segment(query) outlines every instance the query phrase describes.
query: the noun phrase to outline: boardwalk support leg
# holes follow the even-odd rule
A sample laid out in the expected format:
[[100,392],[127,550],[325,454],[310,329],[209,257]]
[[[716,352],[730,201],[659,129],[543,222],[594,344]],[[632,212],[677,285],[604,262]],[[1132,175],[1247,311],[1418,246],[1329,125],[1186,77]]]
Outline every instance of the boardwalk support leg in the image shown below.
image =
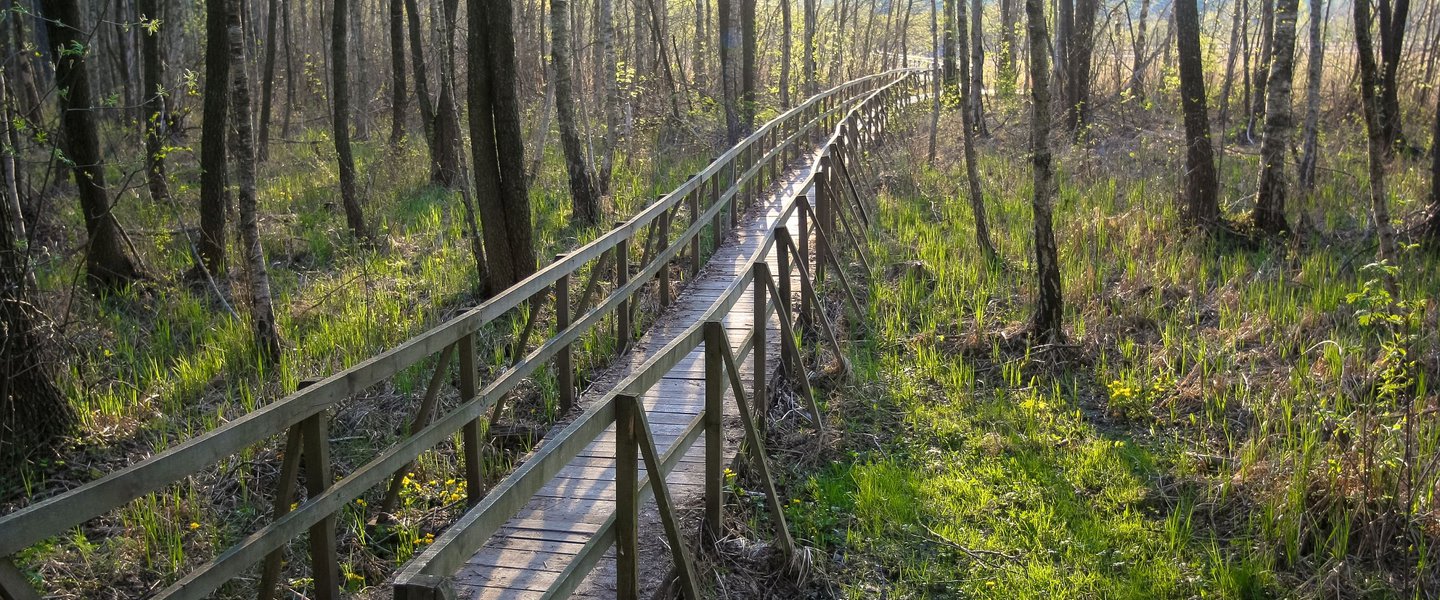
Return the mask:
[[664,476],[664,471],[646,414],[638,399],[632,396],[621,396],[617,407],[630,404],[638,444],[653,491],[658,512],[665,530],[667,541],[672,551],[672,559],[679,574],[681,588],[687,600],[700,600],[698,582],[686,543],[681,532],[678,518]]
[[[574,406],[575,395],[572,348],[568,343],[560,349],[556,358],[557,384],[559,391],[559,401],[560,415],[568,414]],[[556,320],[555,331],[557,336],[570,326],[570,274],[567,272],[559,277],[555,285]],[[566,256],[562,254],[555,257],[557,262]]]
[[[638,546],[638,471],[636,429],[638,404],[633,397],[617,397],[616,412],[616,565],[617,599],[628,600],[639,598]],[[659,473],[650,473],[651,479],[655,478]]]
[[724,474],[723,470],[724,450],[723,428],[724,368],[719,345],[724,342],[723,329],[713,331],[708,328],[704,330],[705,397],[703,422],[705,430],[705,509],[703,533],[708,537],[708,542],[713,543],[722,538],[722,515]]

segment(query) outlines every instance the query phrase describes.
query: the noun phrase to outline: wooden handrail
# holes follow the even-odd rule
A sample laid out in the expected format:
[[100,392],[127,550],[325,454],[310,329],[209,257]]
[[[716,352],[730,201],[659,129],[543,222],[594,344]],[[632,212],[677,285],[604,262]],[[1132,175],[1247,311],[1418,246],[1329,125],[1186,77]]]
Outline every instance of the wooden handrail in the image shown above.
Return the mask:
[[[456,570],[522,507],[524,501],[557,473],[564,464],[616,420],[616,404],[620,398],[639,398],[708,337],[715,337],[714,324],[732,309],[755,280],[756,272],[769,273],[767,269],[758,269],[772,249],[799,253],[795,247],[778,248],[789,234],[783,225],[795,211],[809,212],[810,208],[802,196],[784,200],[776,222],[780,226],[769,228],[741,272],[698,319],[652,355],[560,433],[543,441],[540,448],[524,465],[505,478],[491,495],[510,494],[505,501],[488,499],[464,515],[402,569],[395,578],[396,598],[408,598],[410,592],[428,589]],[[545,598],[564,597],[575,587],[614,540],[616,519],[613,512],[546,593]],[[881,95],[905,80],[901,78],[864,96],[839,119],[822,147],[829,149],[841,138],[843,124],[876,113]],[[701,411],[661,458],[659,476],[668,475],[698,438],[707,412]],[[738,350],[732,352],[727,341],[723,355],[733,371],[754,347],[754,331],[745,335]],[[691,228],[697,230],[719,214],[717,210],[728,203],[716,202],[699,218],[694,219]],[[777,306],[785,306],[778,297],[764,304],[762,323]],[[731,197],[758,167],[746,171],[746,176],[738,176],[727,197]],[[676,253],[687,243],[690,229],[665,252]],[[802,190],[818,183],[814,172],[800,183]],[[641,481],[635,504],[645,499],[648,485]],[[761,167],[779,150],[773,150],[754,162]],[[779,296],[775,283],[767,278],[763,285]],[[841,351],[832,331],[827,333],[837,352]],[[739,388],[738,374],[732,373],[730,385]],[[804,292],[815,293],[804,276]],[[786,139],[791,140],[804,133],[803,128]],[[647,471],[647,481],[658,474]],[[805,273],[798,259],[795,267]],[[782,323],[788,324],[788,316],[782,316]],[[788,142],[774,145],[784,149]]]
[[[327,519],[425,451],[446,440],[459,429],[473,426],[498,399],[634,295],[708,225],[712,225],[746,185],[758,178],[766,162],[803,141],[831,118],[843,122],[843,108],[873,99],[884,82],[892,86],[916,70],[900,69],[839,84],[774,118],[667,195],[622,224],[470,310],[369,359],[130,466],[69,491],[0,517],[0,594],[31,595],[32,589],[17,590],[5,575],[14,572],[8,558],[37,543],[179,481],[312,418],[325,419],[321,413],[345,399],[465,340],[478,331],[627,241],[687,197],[729,170],[734,179],[723,193],[712,196],[712,205],[627,283],[622,284],[595,307],[578,316],[452,412],[438,418],[345,477],[274,520],[161,592],[159,597],[200,598],[311,527]],[[776,135],[771,132],[813,115],[741,172],[735,171],[737,157]],[[318,449],[328,443],[322,439],[312,443]]]

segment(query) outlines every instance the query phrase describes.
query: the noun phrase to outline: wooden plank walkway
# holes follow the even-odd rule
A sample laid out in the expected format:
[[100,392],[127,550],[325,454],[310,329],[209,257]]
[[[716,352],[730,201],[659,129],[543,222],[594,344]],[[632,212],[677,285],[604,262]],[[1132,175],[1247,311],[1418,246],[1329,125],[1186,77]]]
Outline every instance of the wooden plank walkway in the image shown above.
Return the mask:
[[[460,599],[539,598],[615,511],[615,427],[611,425],[547,484],[453,576],[454,589]],[[694,323],[745,269],[767,233],[775,227],[783,200],[814,189],[800,190],[810,174],[816,156],[807,155],[795,162],[740,221],[705,267],[616,366],[580,395],[579,409],[610,392],[613,386]],[[704,405],[704,344],[672,368],[642,399],[660,454],[671,448],[688,423],[701,413]],[[704,449],[703,434],[666,479],[678,506],[693,506],[704,490]],[[613,598],[616,590],[613,546],[573,595],[577,597]],[[747,291],[735,304],[723,323],[735,348],[753,326],[753,293]],[[653,585],[669,566],[668,554],[652,562],[642,543],[642,581]],[[641,509],[641,537],[662,537],[652,498]],[[777,318],[772,316],[768,325],[767,368],[775,367],[780,337]],[[726,461],[733,459],[741,434],[733,419],[726,418]],[[740,367],[746,382],[753,380],[753,352]],[[778,273],[777,250],[772,248],[766,258],[773,272]],[[726,416],[737,414],[732,393],[727,391]],[[792,212],[790,230],[798,231],[797,217]],[[799,289],[798,277],[791,289]]]

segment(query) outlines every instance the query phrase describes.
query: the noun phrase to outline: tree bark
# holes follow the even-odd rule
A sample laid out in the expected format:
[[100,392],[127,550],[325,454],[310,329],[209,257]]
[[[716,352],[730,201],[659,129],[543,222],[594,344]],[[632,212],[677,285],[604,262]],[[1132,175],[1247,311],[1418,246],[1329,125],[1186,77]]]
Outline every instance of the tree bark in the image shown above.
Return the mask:
[[741,61],[742,45],[739,9],[744,0],[717,0],[717,7],[720,41],[720,56],[722,76],[723,103],[727,127],[727,145],[734,146],[741,138],[744,125],[741,116],[740,102],[742,70]]
[[555,76],[551,84],[555,87],[556,111],[563,151],[566,161],[570,193],[572,197],[572,220],[586,226],[594,226],[600,222],[600,198],[587,162],[576,121],[572,93],[570,35],[569,25],[570,19],[568,0],[550,0],[551,47],[552,65]]
[[1186,164],[1183,214],[1188,224],[1208,229],[1219,224],[1218,186],[1216,168],[1210,137],[1207,102],[1200,42],[1200,21],[1196,0],[1176,0],[1174,8],[1181,97],[1186,139]]
[[1431,156],[1431,188],[1429,198],[1429,212],[1422,230],[1422,236],[1433,245],[1440,242],[1440,100],[1438,98],[1432,135]]
[[333,0],[331,54],[333,110],[332,119],[334,144],[337,155],[340,189],[347,224],[355,238],[363,242],[371,242],[359,201],[356,183],[356,168],[351,148],[350,133],[351,114],[347,48],[349,0]]
[[985,123],[983,106],[984,102],[984,79],[983,75],[984,65],[983,20],[983,7],[982,0],[973,0],[972,4],[970,33],[971,31],[972,49],[970,55],[972,63],[970,71],[970,93],[968,105],[968,110],[972,113],[971,124],[966,127],[983,137],[988,137],[988,130]]
[[1309,49],[1307,65],[1307,109],[1302,136],[1302,159],[1298,168],[1299,187],[1307,193],[1313,191],[1318,160],[1318,123],[1319,119],[1321,83],[1323,76],[1324,42],[1322,25],[1325,20],[1326,11],[1323,0],[1309,0],[1310,13],[1309,34]]
[[509,0],[469,0],[468,72],[469,122],[475,170],[476,201],[481,217],[488,265],[484,293],[489,296],[500,292],[534,272],[536,260],[532,242],[531,206],[525,191],[522,160],[524,155],[515,82],[515,56],[511,5]]
[[[145,277],[122,242],[123,234],[111,208],[105,181],[105,167],[101,155],[86,61],[89,52],[52,52],[55,59],[56,87],[64,92],[56,94],[60,116],[60,148],[71,166],[89,238],[86,256],[87,274],[91,285],[98,290],[114,290]],[[87,32],[82,29],[83,23],[77,0],[45,0],[42,4],[52,48],[86,48]]]
[[1085,127],[1089,124],[1091,75],[1095,18],[1099,3],[1095,0],[1075,0],[1072,36],[1066,45],[1069,55],[1067,59],[1066,92],[1066,127],[1074,133],[1076,141],[1083,135]]
[[[162,202],[170,200],[166,178],[164,150],[165,127],[168,116],[166,108],[160,38],[161,28],[165,26],[163,21],[156,26],[142,28],[141,50],[143,65],[142,97],[143,96],[147,185],[153,202]],[[138,7],[147,23],[160,19],[157,0],[140,0]]]
[[[1150,0],[1141,0],[1136,33],[1133,42],[1133,64],[1131,77],[1128,88],[1133,99],[1141,105],[1145,104],[1144,75],[1146,64],[1145,58],[1147,47],[1146,35],[1147,29],[1148,16],[1150,9]],[[1198,15],[1197,18],[1197,42],[1198,46]],[[1185,60],[1183,55],[1180,59],[1182,64]]]
[[1268,111],[1267,96],[1269,89],[1268,80],[1270,72],[1274,42],[1275,13],[1276,0],[1261,0],[1261,10],[1260,55],[1256,64],[1253,80],[1254,93],[1247,114],[1246,137],[1249,142],[1253,143],[1259,121]]
[[1379,123],[1387,158],[1406,144],[1398,98],[1398,71],[1402,58],[1403,42],[1409,14],[1409,0],[1392,0],[1378,0],[1380,45],[1380,60],[1378,78]]
[[[13,474],[17,469],[13,466],[46,449],[72,429],[78,416],[56,383],[54,332],[47,327],[48,321],[38,309],[32,294],[33,281],[25,248],[24,226],[16,190],[14,159],[7,151],[4,160],[4,201],[0,201],[0,331],[5,332],[0,337],[0,466],[0,474]],[[0,74],[0,105],[10,114],[12,104],[4,74]],[[13,125],[8,119],[0,128],[6,140],[11,139]]]
[[404,6],[408,28],[411,63],[415,84],[415,94],[427,143],[431,145],[432,174],[438,170],[433,163],[434,126],[435,112],[430,94],[427,71],[423,51],[424,38],[421,27],[420,14],[417,0],[404,0]]
[[1055,343],[1063,340],[1063,298],[1058,260],[1058,251],[1053,230],[1052,201],[1055,191],[1052,167],[1052,156],[1048,140],[1050,132],[1050,105],[1048,55],[1046,44],[1048,37],[1042,0],[1025,0],[1028,28],[1032,106],[1030,141],[1033,165],[1033,184],[1032,207],[1034,215],[1034,239],[1037,273],[1037,285],[1035,309],[1032,322],[1032,338],[1039,343]]
[[817,25],[816,0],[803,0],[804,20],[803,47],[803,74],[805,81],[805,96],[812,96],[818,93],[818,86],[816,72],[817,66],[815,54],[815,40]]
[[[1000,258],[991,240],[978,167],[975,146],[976,127],[973,121],[973,112],[968,109],[961,110],[963,131],[962,135],[963,149],[970,201],[974,222],[977,245],[988,260],[995,261]],[[961,106],[968,106],[967,90],[962,86]],[[968,92],[973,94],[980,88],[972,83]]]
[[257,346],[267,365],[275,365],[281,356],[280,337],[273,310],[270,284],[262,245],[259,237],[255,178],[257,161],[255,151],[250,84],[247,77],[245,43],[240,20],[241,11],[238,5],[244,0],[235,0],[231,5],[227,22],[228,26],[229,58],[232,64],[242,66],[232,71],[230,91],[231,96],[230,107],[232,132],[229,145],[235,164],[237,187],[238,228],[245,259],[249,291],[251,324]]
[[936,2],[929,0],[930,10],[930,24],[932,39],[931,75],[932,91],[932,105],[927,164],[934,166],[937,152],[939,124],[942,90],[941,73],[940,69],[941,39],[939,33]]
[[1003,96],[1008,97],[1016,92],[1018,76],[1016,57],[1018,38],[1016,33],[1017,21],[1015,11],[1015,0],[1000,0],[1000,16],[1001,22],[999,58],[997,72],[997,87]]
[[754,130],[757,107],[756,92],[757,71],[756,66],[756,0],[738,0],[740,4],[740,23],[742,35],[742,48],[740,104],[744,129],[743,134],[748,134]]
[[463,184],[460,177],[462,165],[462,145],[458,106],[455,95],[456,77],[456,64],[454,54],[454,38],[458,17],[458,0],[444,0],[443,7],[445,22],[441,35],[443,46],[440,60],[441,66],[439,72],[441,87],[435,106],[432,152],[432,182],[452,189]]
[[269,130],[273,105],[272,101],[279,39],[277,33],[280,9],[278,0],[268,0],[264,68],[260,108],[259,133],[259,141],[257,153],[257,162],[263,162],[268,159]]
[[406,79],[404,34],[405,30],[403,0],[389,0],[389,28],[392,76],[392,91],[390,145],[398,147],[405,135],[405,122],[408,110],[407,84]]
[[[598,64],[597,85],[601,87],[602,97],[602,108],[606,125],[601,147],[597,177],[598,183],[598,193],[602,196],[609,194],[616,150],[619,145],[623,125],[622,104],[618,78],[618,63],[615,50],[615,37],[613,0],[597,0],[598,40],[600,54]],[[698,56],[695,60],[697,79],[704,68],[704,59]],[[696,50],[700,52],[702,36],[697,16]],[[697,0],[697,11],[703,11],[705,7],[703,0]]]
[[200,165],[201,169],[201,182],[199,210],[200,236],[198,247],[199,266],[187,276],[191,279],[223,276],[227,269],[225,240],[229,210],[226,143],[229,93],[227,89],[231,70],[228,46],[227,13],[229,0],[216,0],[206,4],[206,28],[205,73]]
[[956,17],[957,8],[956,3],[965,0],[943,0],[944,15],[943,20],[942,73],[943,87],[946,94],[958,94],[960,82],[959,67],[957,63],[957,56],[958,38],[957,29],[958,25]]
[[1254,223],[1260,231],[1273,234],[1288,231],[1289,227],[1284,213],[1288,190],[1285,169],[1285,159],[1292,123],[1291,101],[1294,46],[1298,0],[1278,0],[1274,6],[1273,41],[1274,45],[1269,52],[1272,63],[1268,72],[1266,113],[1264,120],[1264,135],[1261,146],[1261,161],[1256,205],[1254,211]]
[[781,49],[781,68],[779,86],[780,101],[782,110],[789,108],[791,104],[790,87],[792,20],[791,15],[791,0],[780,0],[780,9],[782,16]]
[[1380,84],[1372,39],[1371,29],[1373,25],[1368,1],[1353,2],[1354,22],[1363,113],[1367,133],[1372,225],[1375,229],[1378,242],[1377,258],[1382,261],[1393,261],[1397,259],[1394,233],[1390,221],[1384,164],[1386,158],[1385,131],[1381,119],[1383,100],[1376,91]]

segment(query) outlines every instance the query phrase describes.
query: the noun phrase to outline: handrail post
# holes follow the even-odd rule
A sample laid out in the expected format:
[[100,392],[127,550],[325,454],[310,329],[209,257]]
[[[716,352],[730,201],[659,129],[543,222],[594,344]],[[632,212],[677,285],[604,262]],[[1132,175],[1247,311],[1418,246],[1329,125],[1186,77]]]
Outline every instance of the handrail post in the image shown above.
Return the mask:
[[[670,270],[670,260],[666,260],[661,263],[658,274],[659,288],[658,292],[660,306],[664,308],[669,306],[671,299]],[[668,249],[670,242],[670,210],[665,210],[659,215],[658,236],[659,236],[656,248],[656,256]]]
[[[691,277],[696,276],[701,268],[701,252],[700,233],[698,229],[694,236],[691,238],[689,251],[691,255]],[[701,193],[701,189],[696,189],[687,195],[687,202],[690,215],[690,224],[692,227],[699,222],[700,214],[700,207],[699,197]]]
[[791,278],[790,255],[781,244],[790,240],[790,234],[787,226],[782,225],[776,229],[775,235],[777,241],[775,247],[778,260],[778,295],[776,299],[777,311],[781,313],[783,320],[791,317]]
[[[828,237],[827,224],[832,200],[830,196],[831,188],[829,181],[831,166],[830,150],[828,147],[821,156],[815,178],[815,221],[813,225],[817,231],[817,237]],[[821,245],[817,245],[815,249],[815,279],[817,283],[823,281],[825,277],[829,249]]]
[[[484,452],[480,432],[481,419],[475,419],[465,424],[462,430],[462,438],[464,449],[464,465],[466,476],[467,506],[473,506],[480,501],[482,494],[483,473],[482,462]],[[459,365],[461,403],[468,402],[476,396],[477,391],[474,334],[462,337],[459,343],[458,361]]]
[[722,538],[722,517],[724,474],[722,465],[724,444],[723,431],[724,368],[720,344],[724,342],[724,331],[718,320],[704,324],[705,405],[703,422],[705,430],[705,491],[704,532],[711,544]]
[[768,391],[766,379],[767,365],[767,351],[768,307],[766,295],[767,285],[770,275],[768,263],[763,258],[754,263],[753,284],[754,292],[753,307],[753,326],[754,404],[756,415],[756,424],[761,431],[765,431],[768,412]]
[[[616,538],[617,598],[625,600],[638,598],[639,588],[638,549],[638,467],[636,425],[635,411],[639,408],[635,397],[621,396],[616,399],[616,446],[615,450],[616,470]],[[664,476],[659,473],[650,473],[650,477]]]
[[[336,549],[336,517],[331,513],[310,527],[309,538],[313,580],[316,597],[322,600],[338,600],[340,596],[340,580],[338,555]],[[305,419],[300,425],[306,475],[307,496],[313,499],[326,491],[334,481],[330,456],[328,430],[326,413],[322,411]]]
[[[560,414],[568,414],[574,406],[575,396],[572,350],[571,344],[565,344],[559,351],[556,359],[557,381],[559,392]],[[555,285],[556,321],[556,336],[570,327],[570,273],[566,272],[559,277]],[[559,254],[554,258],[558,263],[567,255]]]
[[[712,254],[718,251],[721,246],[723,238],[723,231],[721,225],[721,216],[723,212],[723,207],[713,216],[711,221],[712,239],[711,250]],[[713,207],[719,203],[723,191],[719,181],[721,176],[718,171],[707,183],[710,191],[710,206]]]
[[[809,268],[810,261],[809,240],[810,236],[808,211],[804,207],[809,204],[809,199],[803,193],[797,198],[797,202],[803,204],[797,212],[799,235],[797,254],[797,265],[802,273]],[[811,322],[810,306],[804,293],[804,289],[802,286],[802,296],[799,308],[799,319],[802,327],[808,327]],[[818,196],[820,187],[817,183],[814,187]]]
[[[619,302],[616,312],[617,333],[616,350],[617,355],[622,354],[627,350],[632,336],[631,327],[630,299],[628,295]],[[629,248],[630,236],[621,236],[615,248],[616,256],[616,289],[623,288],[629,282],[630,257]],[[618,228],[624,223],[617,223]]]

